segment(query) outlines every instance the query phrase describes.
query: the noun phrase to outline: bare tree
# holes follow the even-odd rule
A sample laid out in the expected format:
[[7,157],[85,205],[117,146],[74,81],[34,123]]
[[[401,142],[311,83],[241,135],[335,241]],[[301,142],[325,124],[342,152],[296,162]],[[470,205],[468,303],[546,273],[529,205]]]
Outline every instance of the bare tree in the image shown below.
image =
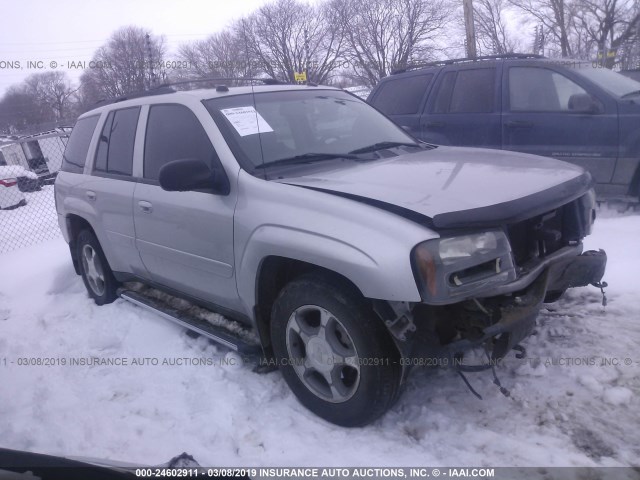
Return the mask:
[[177,58],[184,68],[177,70],[175,75],[176,79],[191,79],[221,77],[226,78],[238,78],[255,76],[255,71],[245,46],[245,42],[241,34],[230,28],[221,32],[212,35],[206,39],[181,46],[178,52]]
[[75,99],[74,95],[77,89],[71,83],[64,72],[46,72],[31,75],[22,82],[9,88],[0,102],[0,130],[9,133],[16,133],[28,131],[39,126],[43,129],[51,128],[62,121],[71,122],[75,116]]
[[73,106],[73,96],[78,89],[72,85],[66,73],[58,71],[48,72],[30,75],[25,81],[25,86],[27,93],[31,94],[42,106],[52,110],[56,121],[63,119],[70,113]]
[[477,37],[481,52],[484,54],[493,54],[498,55],[513,52],[518,48],[517,42],[509,35],[505,14],[510,6],[506,0],[476,0],[474,6],[476,30]]
[[0,131],[6,134],[16,134],[27,130],[29,126],[53,120],[53,112],[42,107],[34,96],[27,92],[24,84],[9,87],[0,101]]
[[163,39],[156,37],[150,37],[151,58],[149,58],[146,37],[149,32],[139,27],[129,26],[120,29],[113,33],[107,44],[99,48],[94,55],[90,68],[85,73],[82,78],[86,82],[91,82],[94,88],[104,97],[113,97],[144,90],[154,82],[151,72],[155,72],[156,80],[165,77],[165,70],[162,65],[165,58],[165,51]]
[[375,84],[383,77],[390,74],[393,70],[406,67],[412,60],[425,60],[432,56],[434,46],[433,41],[441,35],[446,24],[455,9],[449,0],[434,0],[429,2],[422,0],[371,0],[367,2],[356,0],[333,0],[332,5],[345,36],[346,43],[345,56],[351,68],[351,76],[370,86]]
[[314,6],[292,0],[276,0],[275,2],[265,5],[236,25],[236,30],[246,45],[250,57],[261,71],[272,77],[294,81],[294,73],[306,70],[310,81],[321,83],[326,83],[336,69],[342,52],[342,32],[335,24],[334,11],[325,4]]
[[637,10],[637,6],[633,0],[580,0],[580,6],[578,13],[579,25],[583,29],[586,38],[592,42],[603,56],[603,64],[611,69],[615,62],[615,56],[607,56],[607,49],[616,50],[633,37],[638,35],[638,30],[640,22],[640,14]]
[[572,46],[570,38],[575,25],[574,21],[576,8],[574,2],[580,0],[509,0],[510,3],[526,14],[529,18],[533,19],[543,27],[546,37],[559,46],[562,57],[572,56],[573,52]]

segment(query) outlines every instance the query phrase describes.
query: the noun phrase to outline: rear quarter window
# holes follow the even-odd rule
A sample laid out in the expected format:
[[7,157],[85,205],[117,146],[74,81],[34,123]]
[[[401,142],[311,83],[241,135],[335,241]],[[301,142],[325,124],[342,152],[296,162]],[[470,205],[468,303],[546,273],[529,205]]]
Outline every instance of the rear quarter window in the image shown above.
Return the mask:
[[417,113],[425,93],[433,78],[434,74],[426,74],[412,76],[385,81],[380,85],[379,90],[373,99],[371,104],[387,115],[392,115],[413,114]]
[[100,115],[94,115],[92,116],[83,118],[77,121],[73,129],[64,153],[61,170],[72,173],[82,173],[85,165],[89,147],[92,138]]

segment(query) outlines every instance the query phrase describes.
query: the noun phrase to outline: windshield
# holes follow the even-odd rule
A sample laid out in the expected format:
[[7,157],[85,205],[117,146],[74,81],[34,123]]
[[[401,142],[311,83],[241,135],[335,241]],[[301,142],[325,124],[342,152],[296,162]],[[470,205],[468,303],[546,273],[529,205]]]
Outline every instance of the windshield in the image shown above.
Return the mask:
[[391,148],[396,144],[416,145],[416,141],[384,116],[364,102],[342,91],[311,89],[305,90],[255,93],[255,102],[251,93],[207,100],[203,102],[220,127],[228,143],[243,166],[252,171],[259,166],[279,163],[288,159],[323,161],[337,157],[350,158],[359,151],[387,147]]
[[630,93],[640,91],[640,82],[639,82],[608,69],[595,66],[590,63],[579,63],[574,68],[577,73],[581,75],[615,96],[621,97]]

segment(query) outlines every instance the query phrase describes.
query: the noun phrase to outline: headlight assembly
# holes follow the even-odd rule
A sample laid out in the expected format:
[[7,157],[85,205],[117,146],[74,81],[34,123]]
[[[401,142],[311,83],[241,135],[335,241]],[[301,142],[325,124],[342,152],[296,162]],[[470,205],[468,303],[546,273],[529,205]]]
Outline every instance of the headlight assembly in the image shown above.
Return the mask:
[[501,230],[496,230],[473,234],[451,237],[444,237],[424,242],[414,247],[412,262],[417,281],[424,301],[431,304],[445,304],[454,303],[481,293],[488,288],[515,280],[516,274],[507,237]]

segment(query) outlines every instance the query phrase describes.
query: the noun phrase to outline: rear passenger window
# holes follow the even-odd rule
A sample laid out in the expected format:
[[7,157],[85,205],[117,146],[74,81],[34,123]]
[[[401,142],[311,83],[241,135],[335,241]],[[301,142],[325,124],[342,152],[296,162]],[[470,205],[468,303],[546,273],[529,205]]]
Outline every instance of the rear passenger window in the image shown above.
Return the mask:
[[495,91],[495,68],[484,68],[482,69],[467,69],[456,72],[449,72],[444,76],[439,89],[434,111],[436,113],[486,113],[494,111]]
[[455,82],[456,72],[448,72],[444,75],[440,84],[435,102],[434,113],[448,113],[451,96]]
[[389,115],[410,114],[417,113],[421,102],[427,89],[433,78],[433,74],[428,74],[395,79],[387,81],[382,83],[379,91],[373,100],[372,105],[384,113]]
[[85,165],[89,147],[92,138],[100,115],[91,116],[83,118],[77,121],[72,131],[71,135],[64,152],[61,170],[73,173],[82,173]]
[[115,174],[124,175],[132,175],[134,143],[140,107],[133,107],[110,112],[103,127],[101,135],[99,139],[94,170]]
[[150,108],[146,131],[144,157],[144,178],[157,181],[160,168],[170,161],[189,158],[203,160],[207,165],[212,166],[219,161],[212,145],[205,131],[200,122],[192,111],[183,105],[152,105]]

